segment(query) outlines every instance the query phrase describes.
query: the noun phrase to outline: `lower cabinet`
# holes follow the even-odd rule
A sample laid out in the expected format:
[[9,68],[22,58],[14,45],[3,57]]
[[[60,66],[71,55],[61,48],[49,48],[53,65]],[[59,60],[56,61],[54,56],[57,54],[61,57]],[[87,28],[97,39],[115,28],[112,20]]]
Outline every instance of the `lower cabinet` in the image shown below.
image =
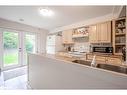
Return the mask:
[[[105,60],[105,57],[101,56],[96,56],[95,59],[97,62],[105,62],[106,58]],[[92,54],[87,54],[86,56],[86,60],[93,60],[93,56],[95,55]]]
[[118,58],[110,58],[108,59],[108,63],[115,64],[122,64],[122,58],[120,57]]
[[71,30],[67,30],[62,32],[62,36],[63,44],[73,44],[74,43],[72,39],[72,35],[73,29],[69,29]]
[[[95,60],[99,63],[103,63],[116,64],[122,64],[122,56],[120,55],[105,55],[101,54],[103,55],[99,54],[101,55],[96,55]],[[93,56],[96,54],[89,53],[91,54],[86,54],[86,60],[91,60],[92,62],[93,58]]]

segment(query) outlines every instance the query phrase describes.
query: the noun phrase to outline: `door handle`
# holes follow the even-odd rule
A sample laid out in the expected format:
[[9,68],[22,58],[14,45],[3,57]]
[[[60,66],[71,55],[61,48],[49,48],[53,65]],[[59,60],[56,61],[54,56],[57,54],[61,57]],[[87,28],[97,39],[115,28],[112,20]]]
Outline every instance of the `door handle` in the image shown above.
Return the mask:
[[22,48],[19,48],[19,52],[23,51],[22,50]]

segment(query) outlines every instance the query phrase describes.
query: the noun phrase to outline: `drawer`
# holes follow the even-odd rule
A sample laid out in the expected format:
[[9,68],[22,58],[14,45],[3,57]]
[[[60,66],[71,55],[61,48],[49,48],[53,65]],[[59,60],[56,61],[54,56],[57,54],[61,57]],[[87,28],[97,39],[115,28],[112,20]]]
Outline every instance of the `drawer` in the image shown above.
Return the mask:
[[87,60],[92,60],[93,59],[93,55],[87,55]]
[[96,57],[96,61],[100,61],[105,62],[106,58],[107,57],[97,56]]
[[58,52],[57,55],[62,56],[64,56],[65,53],[61,52]]
[[122,62],[120,58],[108,58],[107,63],[114,64],[122,64]]
[[[99,56],[97,56],[95,57],[96,61],[100,61],[105,62],[105,57]],[[93,56],[95,55],[87,55],[87,60],[93,60]]]

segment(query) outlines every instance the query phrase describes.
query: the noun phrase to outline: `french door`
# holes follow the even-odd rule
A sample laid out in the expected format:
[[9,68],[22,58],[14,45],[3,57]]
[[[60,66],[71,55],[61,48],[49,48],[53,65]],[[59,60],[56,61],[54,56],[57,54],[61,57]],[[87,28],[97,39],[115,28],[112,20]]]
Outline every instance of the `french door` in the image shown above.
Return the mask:
[[12,30],[8,30],[4,29],[0,31],[1,33],[0,32],[1,38],[0,37],[1,41],[0,44],[1,48],[1,52],[0,50],[1,56],[1,66],[3,70],[14,68],[25,65],[27,65],[27,53],[31,52],[34,53],[35,53],[35,52],[37,48],[36,45],[37,47],[36,42],[36,34],[34,34],[23,32]]
[[23,59],[23,65],[27,65],[27,54],[30,53],[35,53],[37,51],[37,47],[36,42],[37,44],[37,38],[35,34],[31,33],[24,33],[23,38],[24,38],[23,43],[23,57],[24,61]]

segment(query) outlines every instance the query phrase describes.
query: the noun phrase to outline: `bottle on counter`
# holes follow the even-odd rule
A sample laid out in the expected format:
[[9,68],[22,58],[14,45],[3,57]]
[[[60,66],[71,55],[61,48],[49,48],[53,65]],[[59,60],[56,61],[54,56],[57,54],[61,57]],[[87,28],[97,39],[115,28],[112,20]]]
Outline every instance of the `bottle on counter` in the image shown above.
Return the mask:
[[124,47],[122,48],[123,60],[126,61],[126,48]]

